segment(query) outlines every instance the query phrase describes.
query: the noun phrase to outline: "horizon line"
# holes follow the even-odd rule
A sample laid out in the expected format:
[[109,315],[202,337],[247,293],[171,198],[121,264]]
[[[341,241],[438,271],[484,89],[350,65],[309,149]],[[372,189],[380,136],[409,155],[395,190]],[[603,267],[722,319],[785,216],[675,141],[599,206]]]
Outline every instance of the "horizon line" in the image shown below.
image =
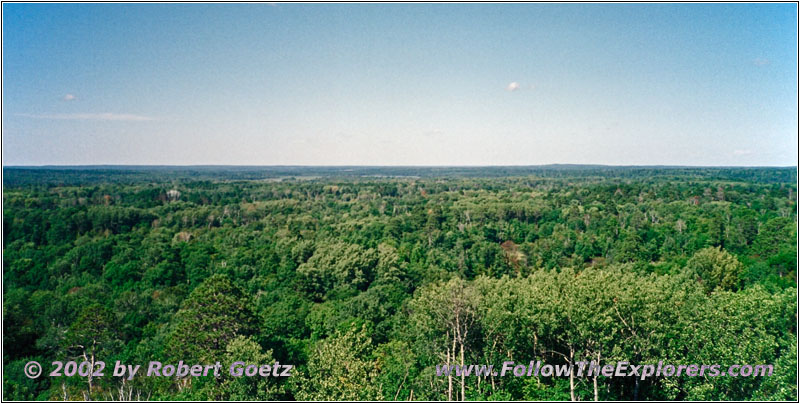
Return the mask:
[[329,165],[321,164],[317,165],[311,164],[284,164],[262,165],[232,164],[56,164],[34,165],[3,165],[2,168],[39,168],[43,169],[64,168],[139,168],[158,167],[181,168],[204,167],[214,167],[225,168],[229,167],[244,168],[352,168],[485,168],[503,168],[508,167],[519,168],[560,166],[634,168],[640,167],[661,168],[798,168],[798,164],[792,165],[693,165],[671,164],[606,164],[584,163],[547,163],[549,164],[469,165],[380,165],[336,164]]

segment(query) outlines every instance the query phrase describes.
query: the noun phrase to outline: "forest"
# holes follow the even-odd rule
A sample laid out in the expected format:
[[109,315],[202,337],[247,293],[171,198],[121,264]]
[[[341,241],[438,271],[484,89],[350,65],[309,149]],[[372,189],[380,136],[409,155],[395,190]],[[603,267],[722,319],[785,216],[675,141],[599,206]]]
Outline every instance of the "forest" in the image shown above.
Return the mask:
[[[797,168],[732,168],[564,166],[512,167],[3,167],[3,400],[797,400]],[[572,365],[580,361],[647,363],[774,365],[774,374],[762,377],[554,377],[436,376],[436,365],[526,363],[531,360]],[[110,369],[117,360],[130,365],[159,362],[293,364],[291,377],[234,377],[228,376],[112,378]],[[106,376],[48,376],[53,361],[106,362]],[[24,375],[28,361],[39,361],[46,372],[33,380]]]

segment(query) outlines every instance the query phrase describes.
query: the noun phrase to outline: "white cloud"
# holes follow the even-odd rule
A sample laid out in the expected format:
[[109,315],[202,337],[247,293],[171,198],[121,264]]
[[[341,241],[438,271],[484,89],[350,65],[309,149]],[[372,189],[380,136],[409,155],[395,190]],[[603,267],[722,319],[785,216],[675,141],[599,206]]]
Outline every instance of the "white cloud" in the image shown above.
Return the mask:
[[152,121],[155,119],[150,117],[132,114],[108,113],[73,113],[71,114],[17,114],[17,115],[36,119],[69,120],[100,121]]
[[733,154],[737,156],[740,156],[749,155],[753,153],[751,150],[734,150]]
[[72,94],[65,94],[62,99],[65,101],[71,101],[76,99],[76,96]]
[[520,83],[519,83],[515,81],[508,84],[508,85],[506,88],[507,91],[511,91],[512,92],[517,90],[521,87]]

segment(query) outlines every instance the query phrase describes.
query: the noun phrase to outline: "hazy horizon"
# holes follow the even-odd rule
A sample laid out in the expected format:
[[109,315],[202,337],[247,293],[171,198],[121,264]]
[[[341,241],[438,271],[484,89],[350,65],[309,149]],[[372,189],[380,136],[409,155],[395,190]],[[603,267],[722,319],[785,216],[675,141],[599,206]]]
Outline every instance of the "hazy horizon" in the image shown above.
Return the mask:
[[65,165],[55,164],[29,165],[2,165],[3,168],[44,168],[48,169],[71,168],[159,168],[163,167],[168,168],[178,167],[194,168],[275,168],[288,167],[311,168],[434,168],[492,168],[515,167],[523,168],[528,167],[552,167],[556,166],[573,167],[598,167],[621,168],[745,168],[797,168],[798,164],[786,165],[693,165],[645,164],[618,165],[614,164],[570,163],[529,164],[463,165],[369,165],[347,164],[274,164],[253,165],[245,164],[240,165],[232,164],[200,164],[69,164]]
[[288,166],[465,167],[568,165],[724,167],[797,167],[797,4],[121,4],[3,4],[3,166]]

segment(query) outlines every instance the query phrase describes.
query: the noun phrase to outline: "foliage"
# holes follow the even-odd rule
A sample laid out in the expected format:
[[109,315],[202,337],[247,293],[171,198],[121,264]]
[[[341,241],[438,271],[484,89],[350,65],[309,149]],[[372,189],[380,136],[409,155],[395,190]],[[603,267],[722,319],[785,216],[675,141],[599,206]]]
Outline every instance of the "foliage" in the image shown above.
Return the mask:
[[[24,168],[4,168],[3,211],[3,400],[67,399],[244,400],[797,400],[797,215],[796,168],[697,168],[546,166],[542,167],[362,167]],[[526,363],[574,364],[598,359],[603,363],[773,364],[775,375],[768,377],[653,377],[649,378],[436,376],[436,365]],[[222,364],[222,375],[187,378],[42,377],[30,380],[21,372],[27,361],[88,360],[146,365],[149,361]],[[293,377],[235,378],[226,375],[229,364],[238,360],[261,364],[294,364]]]

